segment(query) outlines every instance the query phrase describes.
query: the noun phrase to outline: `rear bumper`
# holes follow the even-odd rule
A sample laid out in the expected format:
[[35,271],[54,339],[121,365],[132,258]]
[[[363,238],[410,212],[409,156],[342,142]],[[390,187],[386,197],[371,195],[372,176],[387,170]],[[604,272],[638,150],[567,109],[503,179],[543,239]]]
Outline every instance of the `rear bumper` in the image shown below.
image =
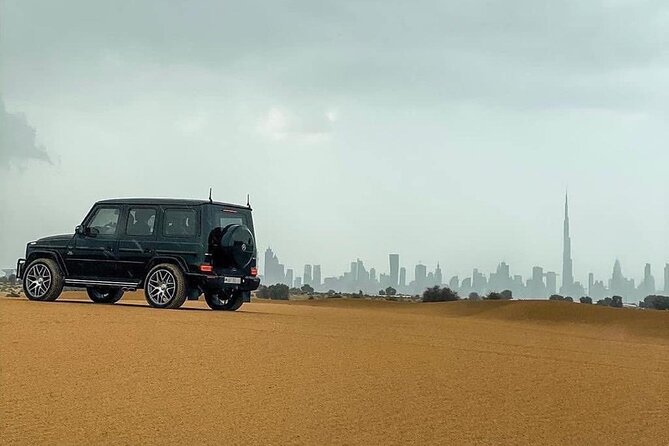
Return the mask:
[[[212,290],[231,289],[243,291],[252,291],[258,289],[261,280],[257,277],[249,276],[225,275],[188,274],[188,278],[196,283],[206,290]],[[240,283],[231,283],[227,280],[225,280],[231,278],[240,278]]]
[[26,260],[22,258],[18,259],[16,267],[16,275],[17,279],[21,279],[23,276],[23,269],[25,268],[25,264]]

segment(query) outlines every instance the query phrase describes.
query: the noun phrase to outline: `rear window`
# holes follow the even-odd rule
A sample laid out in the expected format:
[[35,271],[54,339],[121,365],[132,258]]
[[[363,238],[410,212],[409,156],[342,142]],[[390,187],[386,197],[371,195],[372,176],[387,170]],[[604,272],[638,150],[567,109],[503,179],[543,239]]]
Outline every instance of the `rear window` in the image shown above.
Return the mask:
[[214,227],[219,227],[224,228],[229,225],[233,224],[237,224],[249,226],[245,215],[235,211],[227,210],[220,209],[215,211],[214,216]]
[[164,220],[163,231],[166,236],[184,237],[197,235],[197,214],[195,210],[191,209],[167,209],[164,213]]

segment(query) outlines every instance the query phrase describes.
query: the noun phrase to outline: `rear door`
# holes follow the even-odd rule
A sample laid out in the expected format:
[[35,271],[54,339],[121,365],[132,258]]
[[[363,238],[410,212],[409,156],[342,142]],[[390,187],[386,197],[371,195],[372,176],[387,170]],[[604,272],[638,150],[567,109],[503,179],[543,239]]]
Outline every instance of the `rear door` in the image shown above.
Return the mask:
[[202,244],[200,239],[201,231],[201,206],[189,207],[182,207],[172,206],[163,208],[160,231],[160,243],[157,245],[156,254],[168,257],[173,257],[183,259],[187,265],[193,265],[202,261],[201,254],[203,250]]
[[146,273],[146,267],[149,261],[155,256],[157,247],[157,230],[160,217],[158,206],[135,206],[129,205],[125,212],[125,224],[120,232],[118,249],[119,253],[118,269],[120,278],[135,282],[141,280]]

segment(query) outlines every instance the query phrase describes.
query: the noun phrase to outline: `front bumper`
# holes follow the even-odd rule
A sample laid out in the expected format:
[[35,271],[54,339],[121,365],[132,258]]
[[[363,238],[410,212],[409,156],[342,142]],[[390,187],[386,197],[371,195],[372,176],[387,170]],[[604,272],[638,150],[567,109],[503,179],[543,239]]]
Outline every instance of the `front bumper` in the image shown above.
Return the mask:
[[17,279],[21,279],[23,276],[23,268],[24,270],[26,260],[22,258],[18,259],[16,267],[16,275]]

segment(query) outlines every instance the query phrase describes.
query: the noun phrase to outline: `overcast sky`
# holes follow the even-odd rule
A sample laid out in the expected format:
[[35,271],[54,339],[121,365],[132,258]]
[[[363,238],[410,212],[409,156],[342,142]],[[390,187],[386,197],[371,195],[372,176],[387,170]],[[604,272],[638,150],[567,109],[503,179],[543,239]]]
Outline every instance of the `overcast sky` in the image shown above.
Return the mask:
[[272,246],[283,262],[301,272],[304,263],[322,263],[324,276],[341,273],[355,257],[383,272],[388,270],[387,253],[397,252],[413,277],[413,265],[420,260],[432,269],[438,260],[448,277],[470,275],[474,266],[487,272],[505,259],[514,274],[529,275],[532,264],[560,272],[562,209],[565,188],[569,187],[575,275],[583,282],[591,270],[601,279],[609,276],[616,257],[622,261],[624,274],[640,279],[645,262],[651,262],[659,286],[665,262],[669,262],[669,4],[665,1],[416,1],[258,1],[0,1],[1,138],[0,159],[0,266],[11,267],[29,240],[55,233],[71,232],[95,200],[122,196],[206,197],[210,185],[217,200],[243,203],[250,192],[259,247]]

